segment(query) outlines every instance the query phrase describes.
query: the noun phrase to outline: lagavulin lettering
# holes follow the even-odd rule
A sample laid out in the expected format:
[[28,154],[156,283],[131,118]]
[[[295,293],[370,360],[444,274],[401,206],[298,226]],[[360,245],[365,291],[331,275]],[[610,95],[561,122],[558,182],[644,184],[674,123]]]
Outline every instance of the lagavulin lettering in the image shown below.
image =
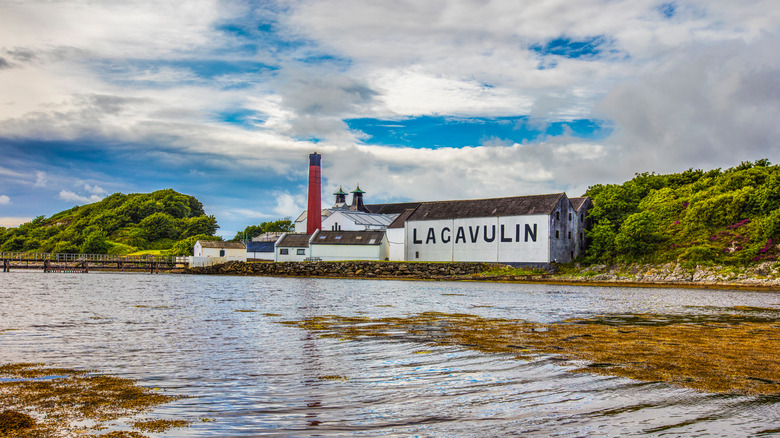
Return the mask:
[[[466,227],[458,226],[455,232],[454,243],[477,243],[480,239],[480,234],[482,240],[487,243],[493,243],[496,239],[496,225],[491,225],[489,229],[487,224],[482,226],[468,226],[468,234],[466,231]],[[507,229],[506,225],[502,224],[499,229],[499,239],[501,243],[521,242],[521,236],[523,242],[537,242],[538,227],[537,224],[530,225],[525,223],[521,231],[521,224],[516,224],[514,228],[514,236],[507,234]],[[429,227],[425,235],[425,242],[418,235],[418,228],[412,228],[412,243],[416,245],[437,243],[437,234],[435,228]],[[448,227],[444,227],[438,235],[440,242],[446,244],[452,242],[452,230]]]

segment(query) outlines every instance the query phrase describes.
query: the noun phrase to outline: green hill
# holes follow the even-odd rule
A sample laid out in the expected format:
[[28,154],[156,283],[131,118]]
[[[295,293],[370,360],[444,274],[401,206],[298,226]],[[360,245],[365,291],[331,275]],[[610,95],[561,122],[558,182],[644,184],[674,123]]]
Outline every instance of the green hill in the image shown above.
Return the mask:
[[744,162],[739,166],[725,170],[717,169],[709,171],[691,169],[682,173],[663,175],[639,174],[633,179],[621,185],[596,185],[589,188],[586,194],[592,198],[594,205],[589,216],[593,224],[588,234],[590,246],[585,259],[590,263],[633,262],[657,263],[672,262],[739,264],[776,260],[779,254],[780,232],[780,166],[774,166],[767,160],[759,160],[754,163]]
[[147,194],[127,194],[115,193],[96,203],[76,207],[56,214],[48,218],[41,216],[16,228],[0,229],[0,250],[5,251],[112,254],[126,254],[140,250],[161,249],[168,250],[175,247],[185,247],[188,243],[190,251],[195,238],[212,238],[218,227],[215,216],[206,216],[201,203],[194,197],[182,194],[170,189],[166,189]]

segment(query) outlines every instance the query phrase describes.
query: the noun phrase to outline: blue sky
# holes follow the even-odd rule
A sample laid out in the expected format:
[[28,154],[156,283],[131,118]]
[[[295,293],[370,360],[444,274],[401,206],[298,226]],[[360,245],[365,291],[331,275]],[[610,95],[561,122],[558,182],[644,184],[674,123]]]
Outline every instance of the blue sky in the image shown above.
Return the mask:
[[221,226],[219,233],[229,237],[247,225],[298,215],[305,207],[307,155],[315,150],[323,155],[324,203],[339,186],[351,191],[359,182],[369,202],[479,198],[565,191],[578,197],[592,184],[624,181],[640,171],[673,172],[691,168],[731,167],[741,161],[765,158],[777,163],[780,123],[780,10],[773,1],[579,1],[499,1],[439,0],[410,3],[401,8],[396,1],[322,0],[290,1],[70,1],[0,0],[0,226],[15,226],[34,217],[93,202],[115,192],[134,193],[170,188],[198,197]]

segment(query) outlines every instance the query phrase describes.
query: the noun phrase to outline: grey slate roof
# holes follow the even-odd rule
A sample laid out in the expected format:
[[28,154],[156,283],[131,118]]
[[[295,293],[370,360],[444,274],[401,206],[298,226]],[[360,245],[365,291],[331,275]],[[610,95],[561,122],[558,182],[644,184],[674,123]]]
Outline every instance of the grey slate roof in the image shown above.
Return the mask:
[[407,209],[396,218],[391,224],[386,227],[389,228],[403,228],[406,221],[409,217],[416,209]]
[[406,203],[401,203],[379,204],[368,204],[364,205],[371,213],[378,214],[399,214],[403,213],[406,209],[413,209],[417,207],[422,203],[419,202],[410,202]]
[[583,205],[587,204],[585,203],[591,198],[587,197],[578,197],[574,198],[570,198],[570,201],[574,210],[579,212]]
[[300,234],[290,233],[281,238],[281,241],[275,246],[282,247],[308,247],[309,245],[308,241],[311,236],[310,234],[306,234],[298,233]]
[[242,242],[224,241],[216,241],[198,240],[202,248],[232,249],[243,249],[247,247]]
[[500,198],[471,200],[424,202],[409,216],[408,221],[433,220],[463,218],[529,215],[547,215],[551,213],[562,197],[566,196],[565,193]]
[[385,233],[384,231],[320,231],[311,242],[312,245],[320,244],[337,245],[380,245]]

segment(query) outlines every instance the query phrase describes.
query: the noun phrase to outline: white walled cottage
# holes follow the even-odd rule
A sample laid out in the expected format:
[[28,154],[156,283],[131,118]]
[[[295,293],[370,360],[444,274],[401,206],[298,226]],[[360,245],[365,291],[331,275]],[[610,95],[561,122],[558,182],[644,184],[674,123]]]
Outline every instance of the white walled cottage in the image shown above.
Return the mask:
[[303,261],[310,257],[309,240],[311,235],[303,233],[285,233],[278,239],[274,245],[274,260],[278,262],[295,261]]
[[243,242],[222,241],[197,240],[193,248],[193,256],[189,266],[209,266],[214,264],[223,263],[230,261],[247,261],[247,255],[246,247]]

